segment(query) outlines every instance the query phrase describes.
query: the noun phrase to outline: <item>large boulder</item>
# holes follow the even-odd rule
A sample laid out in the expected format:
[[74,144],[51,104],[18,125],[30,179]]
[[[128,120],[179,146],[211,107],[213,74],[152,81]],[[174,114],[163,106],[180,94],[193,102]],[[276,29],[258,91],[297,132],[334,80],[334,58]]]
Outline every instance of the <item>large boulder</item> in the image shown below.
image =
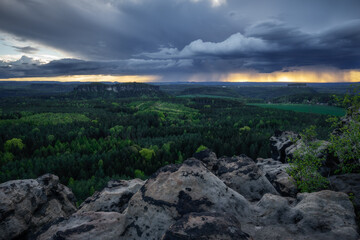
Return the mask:
[[225,240],[248,240],[252,239],[250,236],[242,231],[240,223],[234,216],[217,213],[212,213],[206,212],[204,213],[191,213],[178,220],[175,224],[171,225],[162,238],[162,240],[185,240],[189,239],[210,240],[216,240],[220,239]]
[[74,214],[67,219],[61,219],[54,224],[49,226],[45,226],[31,237],[30,239],[44,240],[53,239],[57,239],[61,240],[65,239],[80,240],[86,239],[99,240],[108,240],[119,239],[121,234],[124,230],[125,222],[125,218],[122,214],[115,212],[85,212]]
[[244,225],[243,230],[251,235],[255,239],[315,239],[322,240],[352,239],[356,240],[359,237],[355,220],[355,216],[353,207],[346,194],[327,190],[319,192],[298,194],[296,199],[291,199],[269,194],[267,194],[257,203],[258,211],[258,225]]
[[355,239],[359,237],[355,220],[354,208],[347,195],[343,193],[326,190],[318,192],[298,194],[297,199],[300,202],[293,208],[297,211],[304,217],[299,221],[298,226],[307,236],[313,236],[313,239]]
[[92,211],[117,212],[122,213],[126,209],[128,202],[133,195],[143,186],[145,182],[139,179],[133,179],[128,181],[124,180],[113,180],[109,181],[106,187],[101,191],[96,193],[90,197],[85,200],[80,206],[78,211],[79,213],[83,212]]
[[352,173],[351,174],[335,175],[330,177],[329,179],[330,183],[330,187],[335,191],[339,191],[348,194],[350,199],[354,205],[356,211],[358,215],[359,220],[360,218],[360,174]]
[[262,196],[266,193],[279,194],[274,187],[264,175],[253,160],[245,155],[236,156],[232,157],[222,157],[217,159],[215,154],[208,150],[194,154],[194,157],[199,159],[204,163],[206,167],[222,180],[226,185],[239,193],[243,196],[250,201],[256,201],[260,200]]
[[67,217],[76,211],[75,198],[70,189],[59,183],[59,180],[57,176],[50,174],[46,174],[36,179],[18,180],[10,181],[0,184],[0,239],[26,238],[30,233],[38,229],[42,226],[51,222],[61,217]]
[[262,171],[270,182],[279,193],[283,196],[295,197],[298,191],[293,178],[289,176],[286,170],[289,168],[289,164],[282,163],[279,161],[274,160],[270,158],[266,159],[258,158],[256,162],[256,164]]
[[251,204],[241,195],[227,186],[217,177],[213,174],[198,160],[187,160],[181,165],[170,165],[161,169],[149,179],[143,187],[133,197],[130,201],[128,207],[125,212],[127,216],[127,227],[123,234],[124,239],[160,239],[170,226],[187,214],[193,213],[210,212],[217,212],[235,216],[239,221],[247,219],[253,215]]

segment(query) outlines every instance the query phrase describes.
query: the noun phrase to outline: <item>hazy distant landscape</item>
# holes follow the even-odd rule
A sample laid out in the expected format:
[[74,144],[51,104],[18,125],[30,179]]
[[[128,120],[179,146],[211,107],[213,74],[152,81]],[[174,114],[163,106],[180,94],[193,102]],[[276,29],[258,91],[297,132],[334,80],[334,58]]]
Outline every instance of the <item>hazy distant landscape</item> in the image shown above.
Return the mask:
[[360,0],[307,0],[299,1],[277,0],[6,0],[0,0],[0,240],[297,240],[360,240]]
[[[253,158],[271,156],[269,140],[276,130],[285,130],[299,132],[316,124],[320,139],[327,139],[332,130],[326,119],[331,116],[344,116],[346,111],[334,99],[334,94],[340,98],[350,91],[350,84],[322,84],[296,87],[286,84],[269,84],[181,83],[146,84],[74,83],[33,83],[0,83],[1,108],[0,133],[0,146],[5,146],[8,141],[17,139],[19,145],[11,150],[2,147],[0,181],[4,182],[13,179],[32,178],[50,172],[59,176],[61,182],[69,186],[75,193],[79,204],[95,191],[100,190],[109,179],[127,179],[137,177],[146,178],[162,166],[173,163],[180,163],[193,155],[199,147],[204,146],[211,149],[219,156],[229,156],[245,154]],[[126,86],[123,91],[121,86]]]

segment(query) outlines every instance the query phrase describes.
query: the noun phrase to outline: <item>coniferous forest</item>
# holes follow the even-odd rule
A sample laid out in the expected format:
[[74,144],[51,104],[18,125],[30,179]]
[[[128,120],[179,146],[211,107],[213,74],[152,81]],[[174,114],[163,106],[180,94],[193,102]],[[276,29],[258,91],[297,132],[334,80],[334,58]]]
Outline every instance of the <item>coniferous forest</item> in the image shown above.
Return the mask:
[[99,189],[111,179],[146,178],[162,166],[173,163],[180,163],[193,155],[196,151],[205,147],[211,149],[219,156],[229,156],[245,154],[252,158],[263,157],[270,157],[269,139],[276,130],[291,130],[297,132],[315,124],[320,138],[326,139],[331,131],[330,124],[326,120],[329,116],[325,115],[287,111],[270,108],[261,108],[257,106],[246,105],[242,99],[214,97],[183,97],[179,98],[170,96],[121,98],[113,97],[76,97],[69,95],[57,95],[55,96],[21,97],[3,98],[0,103],[1,114],[0,127],[0,182],[16,179],[34,178],[49,172],[58,175],[61,181],[73,190],[79,203]]

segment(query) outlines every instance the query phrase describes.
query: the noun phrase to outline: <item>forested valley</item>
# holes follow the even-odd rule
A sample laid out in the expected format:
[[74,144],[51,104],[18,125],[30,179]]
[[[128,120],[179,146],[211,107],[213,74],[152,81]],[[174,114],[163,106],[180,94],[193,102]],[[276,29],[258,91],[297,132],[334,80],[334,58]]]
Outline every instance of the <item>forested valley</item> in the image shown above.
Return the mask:
[[201,149],[209,148],[219,156],[229,156],[245,154],[254,159],[258,157],[270,157],[269,139],[276,130],[290,130],[298,132],[312,125],[316,125],[320,140],[327,138],[331,130],[330,123],[326,121],[328,115],[294,112],[248,105],[242,99],[214,97],[175,97],[169,95],[125,98],[109,97],[76,97],[69,95],[59,95],[55,96],[21,97],[2,98],[0,105],[0,182],[16,179],[35,178],[46,173],[53,173],[60,177],[60,181],[70,187],[75,194],[79,203],[99,189],[111,179],[128,179],[136,177],[144,179],[162,166],[174,163],[180,163]]

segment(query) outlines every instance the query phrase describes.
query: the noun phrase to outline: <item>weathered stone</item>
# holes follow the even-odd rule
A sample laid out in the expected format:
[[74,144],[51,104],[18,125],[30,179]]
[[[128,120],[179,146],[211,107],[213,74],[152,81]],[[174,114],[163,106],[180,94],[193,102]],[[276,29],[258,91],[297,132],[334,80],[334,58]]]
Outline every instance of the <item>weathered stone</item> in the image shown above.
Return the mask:
[[60,217],[67,217],[76,211],[75,202],[75,198],[70,189],[59,183],[59,180],[57,176],[50,174],[46,174],[36,179],[18,180],[10,181],[0,184],[0,239],[26,238],[28,234],[38,229],[42,226]]
[[355,208],[357,213],[360,214],[360,174],[353,173],[351,174],[335,175],[330,177],[329,179],[330,183],[331,190],[343,192],[349,195],[349,197],[354,205]]
[[[156,239],[253,239],[293,239],[298,240],[305,239],[336,240],[343,239],[358,240],[358,236],[353,205],[345,193],[330,191],[297,194],[297,197],[285,197],[268,193],[264,194],[258,202],[250,202],[240,194],[232,189],[206,168],[203,162],[191,158],[180,165],[168,165],[158,170],[130,199],[127,207],[122,213],[114,212],[79,212],[67,218],[61,218],[52,223],[50,221],[34,234],[30,239],[134,239],[139,240]],[[237,161],[226,163],[231,164],[243,162],[245,167],[249,165],[248,161]],[[213,171],[223,171],[219,168]]]
[[[304,147],[304,143],[300,135],[293,132],[285,131],[284,132],[280,131],[276,131],[274,136],[270,137],[270,143],[273,160],[279,161],[283,163],[287,163],[289,161],[293,158],[296,151],[301,150],[300,156],[305,153],[303,147]],[[327,176],[326,177],[336,169],[338,164],[337,160],[330,156],[328,150],[329,142],[322,140],[315,140],[311,143],[319,144],[316,150],[316,158],[324,158],[322,165],[319,169],[319,173],[323,176]]]
[[314,239],[327,240],[350,239],[357,240],[359,236],[357,232],[353,207],[346,194],[326,190],[318,192],[298,194],[297,199],[288,199],[275,195],[267,194],[257,203],[258,211],[258,219],[257,225],[246,225],[241,228],[255,239]]
[[125,220],[124,215],[116,212],[85,212],[73,214],[69,219],[64,219],[56,223],[51,226],[42,229],[31,237],[34,239],[42,240],[55,239],[81,240],[85,239],[100,240],[108,240],[119,239],[121,234],[124,230]]
[[162,240],[185,240],[189,239],[210,240],[216,240],[220,239],[225,240],[248,240],[253,239],[247,234],[242,231],[240,222],[236,218],[231,215],[227,215],[219,213],[212,213],[207,212],[203,213],[191,213],[185,216],[179,220],[168,229],[165,234],[162,238]]
[[295,197],[297,193],[297,189],[295,184],[293,178],[287,174],[286,169],[289,168],[289,164],[285,164],[280,162],[281,161],[276,161],[270,158],[271,159],[264,159],[261,158],[257,159],[257,165],[262,171],[270,182],[275,188],[282,196],[286,196]]
[[101,191],[96,193],[92,196],[86,199],[81,205],[78,212],[96,211],[113,212],[117,212],[122,213],[127,206],[128,202],[133,195],[143,186],[145,182],[139,179],[134,179],[129,181],[123,180],[118,180],[120,181],[113,180],[109,182],[105,188]]
[[273,135],[270,139],[270,145],[273,159],[284,163],[286,160],[287,156],[286,149],[289,148],[295,150],[296,146],[294,146],[294,140],[299,139],[300,135],[293,132],[287,131],[276,131],[274,137]]
[[264,175],[262,171],[258,167],[253,160],[245,155],[242,155],[234,157],[224,157],[217,159],[215,153],[210,152],[209,150],[205,150],[194,155],[194,157],[199,157],[206,167],[222,180],[225,184],[242,195],[250,201],[256,201],[260,199],[266,193],[279,194],[274,187]]
[[355,219],[354,209],[347,195],[343,193],[326,190],[318,192],[298,194],[297,199],[300,202],[293,208],[299,211],[304,218],[298,223],[298,227],[306,234],[303,235],[313,235],[315,239],[356,239],[359,237],[356,226]]
[[161,169],[149,179],[139,192],[134,195],[130,201],[128,207],[124,212],[127,216],[127,227],[123,234],[124,239],[160,239],[167,229],[178,220],[187,214],[191,213],[212,212],[218,212],[226,214],[233,214],[238,220],[245,219],[253,215],[252,208],[248,201],[242,196],[227,186],[218,178],[214,175],[198,160],[187,160],[181,165],[170,165]]

